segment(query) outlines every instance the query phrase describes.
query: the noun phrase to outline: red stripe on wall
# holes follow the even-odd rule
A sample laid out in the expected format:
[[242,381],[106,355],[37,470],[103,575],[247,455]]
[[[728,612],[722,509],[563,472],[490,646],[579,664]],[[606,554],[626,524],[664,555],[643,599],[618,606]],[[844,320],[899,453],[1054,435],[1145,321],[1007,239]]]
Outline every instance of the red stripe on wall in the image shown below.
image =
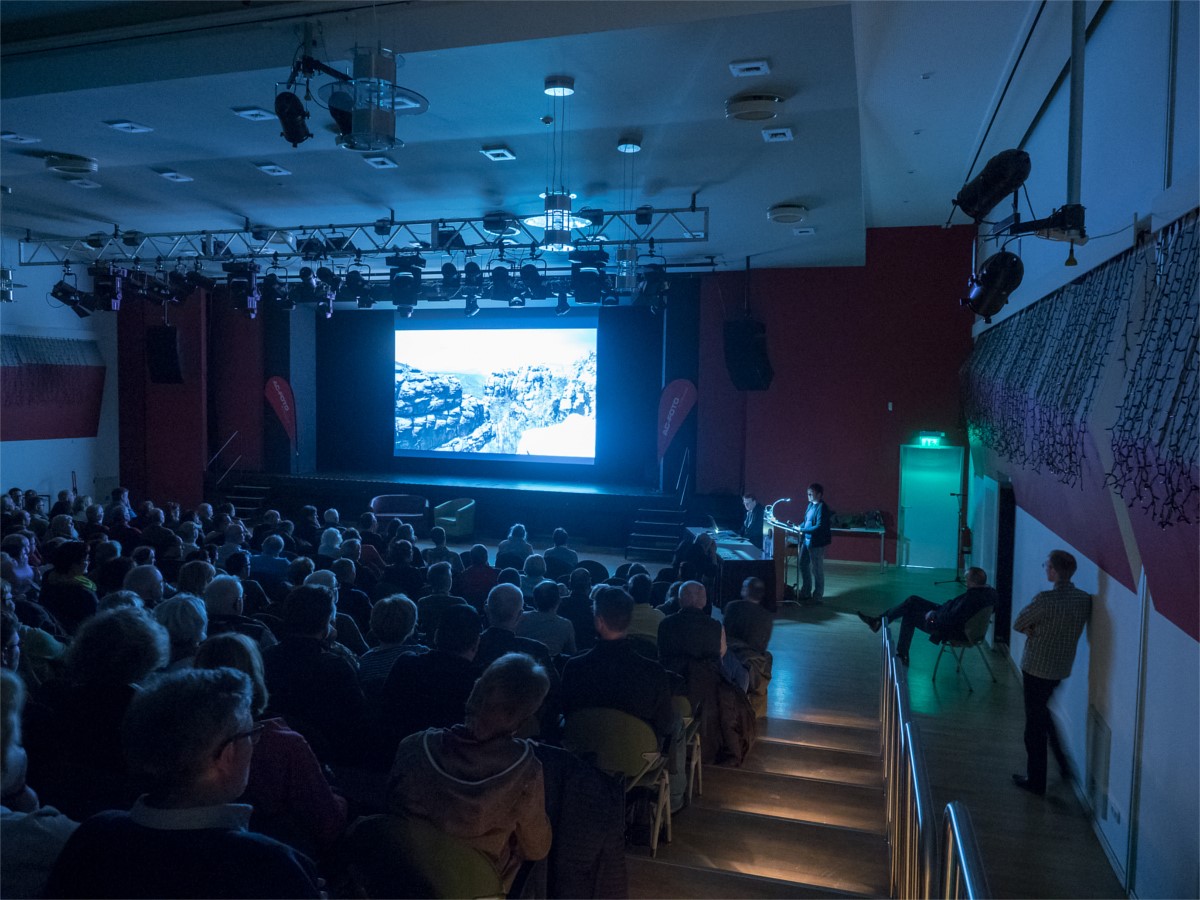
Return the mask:
[[0,441],[44,440],[95,437],[98,432],[105,375],[105,367],[43,364],[28,364],[0,367]]

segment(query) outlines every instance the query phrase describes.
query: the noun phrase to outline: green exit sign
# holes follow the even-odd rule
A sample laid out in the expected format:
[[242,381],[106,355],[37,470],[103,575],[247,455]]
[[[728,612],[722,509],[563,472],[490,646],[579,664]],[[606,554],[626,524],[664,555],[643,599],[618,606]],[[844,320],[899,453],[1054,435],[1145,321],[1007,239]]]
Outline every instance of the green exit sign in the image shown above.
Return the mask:
[[918,437],[918,445],[921,447],[937,447],[941,446],[945,433],[921,432]]

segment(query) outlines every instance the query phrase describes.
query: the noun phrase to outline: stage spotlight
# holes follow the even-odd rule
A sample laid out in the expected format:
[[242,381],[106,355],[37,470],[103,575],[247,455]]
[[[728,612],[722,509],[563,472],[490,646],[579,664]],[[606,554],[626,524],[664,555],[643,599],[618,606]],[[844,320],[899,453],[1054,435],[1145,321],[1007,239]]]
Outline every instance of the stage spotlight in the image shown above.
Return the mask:
[[473,317],[479,313],[480,309],[477,299],[472,296],[468,296],[465,301],[465,315],[468,317]]
[[339,300],[353,302],[360,308],[372,308],[375,299],[370,295],[370,287],[361,270],[351,268],[346,274],[338,296]]
[[600,302],[603,286],[602,267],[573,263],[571,269],[571,281],[576,303],[596,304]]
[[421,269],[413,267],[393,268],[389,282],[391,301],[396,307],[407,307],[411,309],[417,303],[420,289]]
[[619,306],[620,302],[619,297],[615,291],[611,286],[605,283],[602,288],[602,306],[609,307]]
[[61,280],[55,284],[50,293],[53,298],[69,308],[80,318],[85,318],[91,315],[89,307],[92,296],[79,290],[77,286],[65,280]]
[[250,319],[256,318],[258,305],[261,298],[257,278],[259,267],[255,262],[234,262],[222,264],[222,268],[228,274],[227,283],[231,307],[242,312]]
[[333,271],[327,267],[322,266],[317,269],[315,274],[317,278],[322,284],[328,288],[331,294],[335,295],[341,287],[343,279]]
[[568,301],[568,296],[566,290],[560,290],[558,294],[558,300],[556,308],[556,316],[562,316],[567,314],[570,312],[571,308]]
[[164,278],[160,278],[157,273],[137,272],[135,282],[141,295],[146,301],[158,306],[162,306],[170,302],[177,302],[177,292]]
[[319,283],[310,267],[302,267],[298,274],[298,282],[290,288],[289,295],[293,301],[304,303],[314,303],[320,298]]
[[510,277],[510,270],[507,265],[499,264],[492,268],[490,275],[491,288],[488,295],[490,299],[509,303],[515,295],[516,291]]
[[192,290],[201,289],[207,292],[212,290],[216,284],[216,280],[204,275],[200,269],[196,268],[185,276],[187,284]]
[[529,297],[537,300],[548,299],[553,295],[538,266],[532,263],[524,263],[519,270],[522,283]]
[[295,147],[313,136],[307,127],[306,120],[310,115],[295,92],[285,91],[278,94],[275,99],[275,111],[282,128],[282,136]]
[[955,205],[977,222],[982,219],[1009,194],[1018,190],[1029,176],[1031,169],[1030,157],[1025,151],[1017,149],[1004,150],[990,159],[978,176],[962,187],[954,201]]
[[633,296],[633,305],[646,305],[650,307],[651,312],[656,314],[667,305],[667,297],[670,285],[667,279],[664,266],[657,263],[643,265]]
[[1023,264],[1019,257],[1010,252],[1002,251],[988,258],[970,282],[970,292],[968,297],[960,300],[960,305],[967,306],[974,313],[984,317],[985,323],[990,323],[992,318],[1007,302],[1009,295],[1020,285],[1023,278]]
[[93,311],[119,311],[124,292],[125,282],[129,275],[128,270],[113,265],[89,267],[88,271],[93,277],[93,300],[89,305]]
[[290,296],[289,288],[285,279],[280,277],[276,272],[268,272],[264,277],[260,286],[260,295],[262,303],[268,307],[288,311],[295,310],[296,302]]
[[462,281],[461,276],[453,262],[445,262],[441,268],[442,279],[441,290],[441,298],[448,299],[454,296],[459,291]]

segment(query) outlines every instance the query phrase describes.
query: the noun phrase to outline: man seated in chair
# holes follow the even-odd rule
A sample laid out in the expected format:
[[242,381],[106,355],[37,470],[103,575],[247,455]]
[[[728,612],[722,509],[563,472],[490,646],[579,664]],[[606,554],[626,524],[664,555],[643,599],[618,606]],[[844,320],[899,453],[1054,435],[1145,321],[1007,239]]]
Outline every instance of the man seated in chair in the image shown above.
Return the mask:
[[916,595],[909,596],[901,603],[887,610],[880,616],[870,616],[858,611],[857,616],[874,631],[878,631],[883,620],[900,621],[901,625],[895,655],[906,667],[909,662],[909,651],[915,628],[929,633],[931,642],[938,643],[948,640],[967,640],[963,629],[967,622],[983,608],[997,605],[998,596],[994,588],[988,586],[986,574],[982,568],[972,567],[966,571],[967,591],[941,606]]
[[627,638],[635,601],[626,591],[618,587],[604,587],[597,591],[594,600],[594,621],[598,639],[592,650],[567,660],[562,677],[562,706],[567,718],[573,711],[595,707],[617,709],[641,719],[653,728],[664,749],[670,753],[672,811],[677,810],[682,804],[685,787],[681,717],[672,699],[673,694],[686,694],[683,679],[671,673],[656,661],[642,656]]
[[502,655],[486,669],[473,688],[466,704],[465,724],[426,730],[409,736],[399,744],[388,785],[388,811],[425,820],[442,831],[475,847],[491,859],[508,890],[522,861],[545,858],[551,846],[551,827],[545,811],[544,773],[531,741],[514,738],[514,734],[536,713],[551,686],[546,670],[524,653]]

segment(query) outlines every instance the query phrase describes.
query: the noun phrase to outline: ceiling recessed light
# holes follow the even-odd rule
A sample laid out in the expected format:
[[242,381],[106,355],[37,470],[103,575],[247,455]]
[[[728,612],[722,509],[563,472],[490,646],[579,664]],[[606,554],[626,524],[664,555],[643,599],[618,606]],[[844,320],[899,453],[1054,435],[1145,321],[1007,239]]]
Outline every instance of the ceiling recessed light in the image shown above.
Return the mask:
[[753,77],[769,74],[770,70],[769,60],[763,59],[735,61],[729,64],[730,73],[735,77]]
[[266,162],[264,163],[255,163],[255,167],[266,174],[274,176],[287,176],[293,174],[288,170],[283,167],[273,163]]
[[30,135],[25,135],[10,131],[5,131],[0,134],[0,140],[17,144],[32,144],[41,142],[41,139]]
[[363,158],[366,163],[373,168],[378,169],[391,169],[398,168],[398,164],[390,158],[385,156],[364,156]]
[[617,148],[618,151],[625,154],[632,154],[640,152],[642,148],[639,138],[630,136],[620,138]]
[[804,221],[809,209],[800,204],[779,204],[768,209],[768,217],[770,221],[783,224],[792,224]]
[[69,183],[79,188],[92,189],[100,188],[102,186],[93,180],[81,177],[68,179]]
[[734,97],[726,101],[726,117],[744,121],[760,121],[776,117],[779,113],[783,103],[783,99],[775,95],[765,94],[748,94]]
[[98,169],[98,162],[94,159],[73,154],[64,154],[51,154],[45,158],[44,163],[46,168],[63,174],[84,176],[96,173]]
[[573,77],[564,75],[553,75],[546,78],[544,84],[544,93],[550,96],[557,97],[564,97],[573,95],[575,90]]
[[783,142],[789,142],[793,141],[793,133],[790,127],[770,127],[762,129],[763,140],[768,143]]
[[809,236],[815,234],[815,228],[808,226],[801,226],[793,228],[793,234],[796,236]]
[[493,145],[489,146],[483,146],[480,151],[484,156],[493,161],[507,161],[516,159],[515,155],[511,149],[503,145]]
[[273,113],[258,107],[236,107],[232,109],[234,114],[250,121],[264,121],[275,120],[276,116]]
[[157,174],[164,179],[177,183],[193,182],[193,178],[173,170],[157,170]]
[[148,126],[122,119],[105,121],[104,124],[115,130],[131,134],[141,134],[153,132],[154,129]]

